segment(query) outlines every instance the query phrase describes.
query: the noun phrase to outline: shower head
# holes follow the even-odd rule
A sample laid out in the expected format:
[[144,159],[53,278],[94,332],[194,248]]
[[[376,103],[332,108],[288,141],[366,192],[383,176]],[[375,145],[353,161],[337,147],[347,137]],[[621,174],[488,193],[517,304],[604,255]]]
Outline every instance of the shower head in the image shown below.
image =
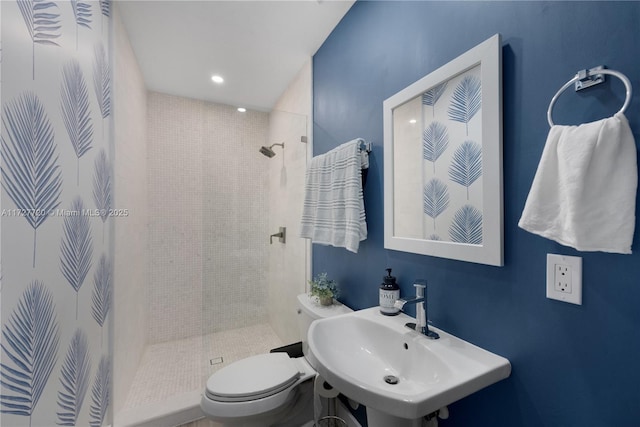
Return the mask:
[[259,152],[266,156],[270,158],[274,157],[276,153],[273,151],[272,147],[277,146],[281,146],[284,150],[284,143],[275,143],[268,147],[264,146],[262,146],[259,150]]
[[262,154],[270,158],[276,155],[275,154],[275,153],[270,147],[262,146],[259,150]]

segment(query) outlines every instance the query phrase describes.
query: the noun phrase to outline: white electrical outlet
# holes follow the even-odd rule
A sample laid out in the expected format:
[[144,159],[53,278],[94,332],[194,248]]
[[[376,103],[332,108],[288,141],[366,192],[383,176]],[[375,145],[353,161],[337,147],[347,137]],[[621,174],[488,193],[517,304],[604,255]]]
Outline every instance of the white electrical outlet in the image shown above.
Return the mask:
[[572,293],[572,267],[568,265],[560,264],[554,264],[554,287],[557,292],[566,293]]
[[551,254],[547,254],[547,279],[546,294],[547,298],[559,300],[565,302],[582,305],[582,257],[577,257]]

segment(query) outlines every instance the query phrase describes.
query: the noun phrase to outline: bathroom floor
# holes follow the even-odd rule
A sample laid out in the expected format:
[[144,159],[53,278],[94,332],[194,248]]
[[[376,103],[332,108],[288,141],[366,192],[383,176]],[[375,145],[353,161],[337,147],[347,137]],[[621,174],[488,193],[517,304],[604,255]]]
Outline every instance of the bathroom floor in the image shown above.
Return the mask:
[[[284,345],[268,323],[174,341],[149,345],[146,349],[126,400],[124,409],[129,410],[138,407],[162,402],[177,394],[203,389],[206,380],[212,373],[234,361],[250,356],[267,352],[271,349]],[[218,361],[222,358],[222,363],[211,364],[211,360]]]

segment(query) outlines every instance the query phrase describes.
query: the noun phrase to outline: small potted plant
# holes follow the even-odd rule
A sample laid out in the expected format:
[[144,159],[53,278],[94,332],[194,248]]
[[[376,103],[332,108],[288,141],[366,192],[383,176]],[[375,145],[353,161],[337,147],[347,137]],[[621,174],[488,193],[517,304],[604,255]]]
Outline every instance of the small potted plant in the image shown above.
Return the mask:
[[333,302],[333,298],[338,296],[338,285],[336,281],[327,278],[327,273],[325,272],[317,275],[313,280],[308,280],[311,286],[310,295],[318,298],[321,305],[331,305]]

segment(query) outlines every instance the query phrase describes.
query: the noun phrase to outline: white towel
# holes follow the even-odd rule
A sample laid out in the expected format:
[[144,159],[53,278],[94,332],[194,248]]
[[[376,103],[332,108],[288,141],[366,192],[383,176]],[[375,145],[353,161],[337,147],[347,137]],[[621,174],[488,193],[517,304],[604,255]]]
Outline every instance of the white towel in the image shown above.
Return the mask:
[[[365,160],[361,155],[360,150],[361,139],[355,139],[340,146],[322,155],[314,157],[306,173],[305,193],[300,236],[304,238],[309,238],[315,243],[339,247],[343,247],[352,252],[357,253],[360,241],[365,240],[367,236],[367,231],[362,188],[362,170]],[[365,164],[368,168],[368,157]]]
[[550,130],[534,180],[518,225],[526,230],[582,251],[597,251],[630,254],[634,230],[637,181],[636,146],[628,121],[623,114],[617,114],[613,117],[577,126],[553,126]]

